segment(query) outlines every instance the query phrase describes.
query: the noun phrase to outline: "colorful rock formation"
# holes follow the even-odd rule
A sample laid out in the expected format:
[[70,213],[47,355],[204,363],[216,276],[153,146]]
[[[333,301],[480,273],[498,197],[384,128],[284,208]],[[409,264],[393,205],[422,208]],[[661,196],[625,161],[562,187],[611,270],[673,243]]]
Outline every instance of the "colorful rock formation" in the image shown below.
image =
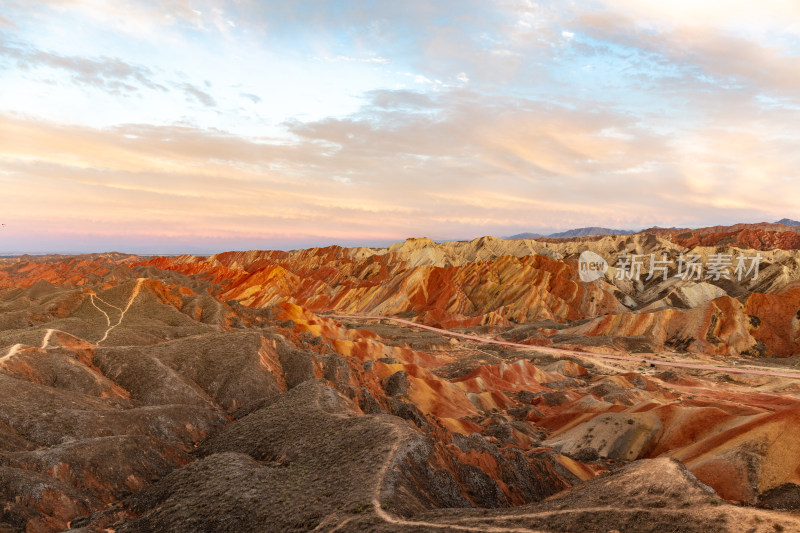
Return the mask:
[[[333,247],[286,252],[231,252],[205,258],[189,256],[148,258],[117,256],[22,258],[0,262],[0,530],[16,531],[198,529],[388,531],[463,526],[480,531],[556,527],[592,530],[594,517],[580,513],[581,506],[606,509],[622,483],[664,493],[656,500],[632,497],[630,505],[663,527],[718,506],[731,518],[739,512],[718,498],[748,505],[789,505],[800,486],[800,453],[793,441],[800,411],[800,385],[790,365],[800,350],[800,288],[795,251],[768,250],[762,284],[668,281],[625,283],[612,277],[584,284],[576,273],[579,250],[687,251],[676,236],[665,233],[543,243],[486,238],[454,244],[413,239],[382,250]],[[605,529],[650,531],[620,510],[602,510]],[[747,510],[767,523],[795,524],[787,514]],[[752,365],[771,365],[781,376],[746,372]],[[736,229],[737,242],[762,229]],[[478,518],[467,508],[496,509]],[[664,472],[664,480],[651,480],[655,467]],[[742,372],[724,372],[732,364]]]

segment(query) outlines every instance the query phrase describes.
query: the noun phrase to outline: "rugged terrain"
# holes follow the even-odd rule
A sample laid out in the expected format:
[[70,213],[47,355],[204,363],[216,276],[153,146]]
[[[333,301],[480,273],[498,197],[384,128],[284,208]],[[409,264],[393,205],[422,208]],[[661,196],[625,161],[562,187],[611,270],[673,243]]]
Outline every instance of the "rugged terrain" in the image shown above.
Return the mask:
[[[139,257],[122,254],[6,258],[0,264],[0,531],[485,531],[800,531],[800,448],[796,436],[800,430],[800,254],[790,226],[769,225],[556,240],[504,240],[487,237],[468,242],[437,243],[417,238],[382,249],[334,247],[293,251],[230,252],[208,257]],[[682,279],[669,275],[637,280],[617,276],[617,255],[737,254],[757,252],[762,258],[757,279]],[[611,265],[601,280],[581,282],[578,256],[589,249]]]

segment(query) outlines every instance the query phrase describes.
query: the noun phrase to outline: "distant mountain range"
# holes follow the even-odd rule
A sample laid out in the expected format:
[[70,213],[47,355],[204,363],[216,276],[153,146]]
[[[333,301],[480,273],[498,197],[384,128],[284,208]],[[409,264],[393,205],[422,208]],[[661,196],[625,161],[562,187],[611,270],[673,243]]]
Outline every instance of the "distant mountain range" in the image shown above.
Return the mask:
[[591,236],[598,235],[630,235],[637,232],[633,230],[622,230],[599,227],[586,227],[582,228],[573,229],[562,232],[545,235],[533,233],[522,233],[507,237],[507,239],[525,239],[548,238],[570,238]]
[[[527,239],[550,238],[572,238],[592,236],[613,235],[631,235],[638,232],[634,230],[623,230],[600,227],[584,227],[551,234],[547,234],[531,233],[527,232],[505,237],[507,239]],[[800,226],[800,221],[786,218],[780,220],[773,223],[789,226]],[[651,228],[648,232],[654,229],[661,229],[659,228]],[[678,229],[676,228],[665,228],[668,229]]]

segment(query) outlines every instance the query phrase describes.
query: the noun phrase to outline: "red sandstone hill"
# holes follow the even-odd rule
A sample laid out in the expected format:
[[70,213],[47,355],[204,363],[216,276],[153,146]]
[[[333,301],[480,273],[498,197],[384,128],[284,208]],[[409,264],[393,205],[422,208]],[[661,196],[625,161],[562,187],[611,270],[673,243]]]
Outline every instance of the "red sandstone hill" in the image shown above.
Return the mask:
[[524,323],[546,320],[567,325],[590,319],[594,325],[559,332],[544,327],[530,341],[551,343],[554,335],[573,334],[614,338],[645,337],[654,349],[679,349],[714,354],[739,354],[789,356],[800,353],[795,315],[800,309],[800,294],[791,286],[800,269],[797,254],[786,252],[763,256],[759,278],[752,280],[687,281],[654,279],[646,285],[627,283],[609,274],[602,282],[581,283],[575,258],[584,246],[613,258],[612,250],[629,249],[644,255],[688,251],[708,256],[712,248],[687,248],[651,235],[639,236],[606,236],[599,240],[553,244],[546,248],[520,247],[520,241],[484,240],[480,243],[453,243],[411,242],[389,250],[349,249],[334,247],[288,252],[232,252],[205,258],[156,258],[140,264],[198,276],[216,285],[216,295],[224,301],[235,300],[245,307],[263,308],[289,301],[314,311],[410,317],[421,323],[445,327],[462,327]]
[[724,245],[759,250],[771,250],[775,249],[794,250],[800,248],[800,228],[794,227],[787,227],[780,225],[764,225],[767,227],[744,227],[739,229],[729,228],[709,228],[705,230],[694,230],[671,234],[666,238],[687,248],[693,248],[697,246],[715,246]]

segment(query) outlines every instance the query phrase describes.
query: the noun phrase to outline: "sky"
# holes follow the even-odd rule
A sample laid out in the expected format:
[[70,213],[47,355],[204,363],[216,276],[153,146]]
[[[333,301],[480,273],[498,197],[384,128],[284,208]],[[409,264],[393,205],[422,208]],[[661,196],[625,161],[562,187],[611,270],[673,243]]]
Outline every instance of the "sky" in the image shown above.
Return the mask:
[[163,0],[155,2],[119,0],[4,0],[0,5],[0,224],[0,254],[57,252],[208,253],[237,249],[288,249],[332,244],[380,246],[410,237],[463,239],[594,226],[635,229],[656,226],[696,227],[800,217],[800,3],[795,0],[585,0],[441,0],[367,1]]

